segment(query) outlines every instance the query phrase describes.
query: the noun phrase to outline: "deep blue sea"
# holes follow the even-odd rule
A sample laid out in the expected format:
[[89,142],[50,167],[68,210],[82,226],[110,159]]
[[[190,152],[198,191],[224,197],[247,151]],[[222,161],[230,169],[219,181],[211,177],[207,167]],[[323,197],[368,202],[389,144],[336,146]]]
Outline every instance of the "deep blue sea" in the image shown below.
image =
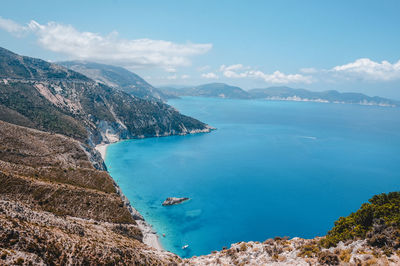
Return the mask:
[[[110,145],[107,151],[106,163],[111,175],[121,187],[134,206],[157,231],[164,248],[185,257],[206,254],[239,241],[260,241],[277,236],[303,237],[310,238],[326,234],[336,219],[355,211],[374,194],[400,190],[400,108],[302,102],[235,100],[187,97],[168,102],[184,114],[192,116],[216,128],[212,133],[125,141]],[[192,198],[187,203],[166,207],[161,206],[162,202],[171,196]],[[182,246],[187,244],[189,248],[182,250]]]

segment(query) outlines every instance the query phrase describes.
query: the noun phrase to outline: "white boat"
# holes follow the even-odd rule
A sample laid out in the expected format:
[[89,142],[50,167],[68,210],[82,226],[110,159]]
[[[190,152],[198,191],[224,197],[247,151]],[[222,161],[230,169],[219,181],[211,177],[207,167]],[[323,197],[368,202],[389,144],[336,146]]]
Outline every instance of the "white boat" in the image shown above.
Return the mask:
[[185,249],[189,247],[189,245],[185,244],[187,245],[182,246],[182,249]]

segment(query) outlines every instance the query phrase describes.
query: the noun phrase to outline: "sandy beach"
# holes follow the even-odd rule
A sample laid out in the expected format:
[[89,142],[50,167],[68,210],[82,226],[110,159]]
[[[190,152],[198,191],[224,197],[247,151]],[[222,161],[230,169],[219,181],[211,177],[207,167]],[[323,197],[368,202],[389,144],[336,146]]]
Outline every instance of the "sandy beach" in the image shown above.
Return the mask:
[[[143,242],[147,245],[152,247],[158,250],[163,250],[162,246],[156,233],[153,229],[152,226],[145,221],[143,220],[135,220],[137,223],[140,230],[142,231],[143,235]],[[100,153],[103,160],[104,161],[105,161],[108,144],[104,143],[96,145],[95,149]],[[126,200],[130,207],[130,205],[129,201],[126,197],[121,191],[119,187],[117,187],[122,198],[125,202]],[[135,208],[133,211],[140,215]]]
[[95,149],[100,153],[103,160],[104,161],[105,161],[106,153],[107,148],[109,144],[101,143],[103,144],[100,144],[96,145]]
[[163,250],[162,246],[156,233],[151,226],[147,222],[139,220],[135,220],[138,224],[139,229],[142,231],[143,235],[143,243],[154,248],[158,250]]

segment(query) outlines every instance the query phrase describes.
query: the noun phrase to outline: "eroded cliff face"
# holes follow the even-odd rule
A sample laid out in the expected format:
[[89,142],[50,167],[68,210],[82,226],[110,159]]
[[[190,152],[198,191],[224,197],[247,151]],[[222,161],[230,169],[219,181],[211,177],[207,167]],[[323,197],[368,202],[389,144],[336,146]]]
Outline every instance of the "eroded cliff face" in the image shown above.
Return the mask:
[[210,132],[210,127],[195,119],[181,114],[175,109],[168,105],[161,102],[145,100],[95,81],[83,75],[58,65],[47,62],[39,59],[21,56],[0,47],[0,120],[49,132],[54,132],[68,136],[92,146],[104,142],[112,142],[122,139],[177,135],[182,135],[194,132]]

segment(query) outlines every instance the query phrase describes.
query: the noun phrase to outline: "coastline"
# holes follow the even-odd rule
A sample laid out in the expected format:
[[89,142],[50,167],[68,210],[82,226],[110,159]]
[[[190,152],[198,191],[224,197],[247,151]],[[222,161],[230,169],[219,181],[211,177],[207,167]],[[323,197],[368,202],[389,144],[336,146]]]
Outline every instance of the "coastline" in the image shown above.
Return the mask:
[[103,143],[99,144],[95,146],[95,150],[97,150],[100,154],[104,162],[105,162],[106,155],[106,151],[109,144],[110,143]]
[[[131,205],[128,198],[122,193],[121,189],[118,185],[114,179],[114,184],[116,188],[117,192],[121,197],[124,203],[132,215],[143,235],[143,243],[157,250],[164,250],[159,240],[159,238],[152,226],[146,222],[141,214],[135,209]],[[107,149],[110,143],[102,143],[95,146],[95,150],[99,152],[101,156],[103,161],[105,162],[106,155]]]

